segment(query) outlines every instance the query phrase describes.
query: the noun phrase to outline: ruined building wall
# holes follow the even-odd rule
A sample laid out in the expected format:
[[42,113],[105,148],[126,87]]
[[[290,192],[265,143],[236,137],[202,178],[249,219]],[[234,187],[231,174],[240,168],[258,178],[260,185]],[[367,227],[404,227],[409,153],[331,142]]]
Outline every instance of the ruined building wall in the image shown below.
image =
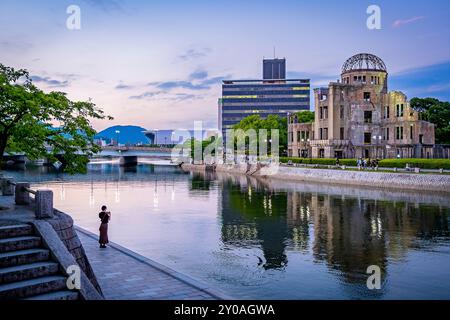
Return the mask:
[[[361,54],[350,58],[350,66],[345,62],[340,81],[330,83],[328,87],[314,90],[315,104],[315,120],[312,126],[314,137],[309,143],[312,157],[334,157],[338,155],[346,158],[361,157],[381,158],[390,157],[431,157],[434,143],[434,125],[430,123],[419,119],[419,114],[410,107],[406,95],[398,91],[388,92],[388,75],[384,63],[376,56],[365,54]],[[359,61],[360,56],[376,64],[370,67],[366,60]],[[292,127],[292,135],[296,134],[296,128]],[[368,66],[368,69],[360,69]],[[358,69],[352,68],[356,65]]]

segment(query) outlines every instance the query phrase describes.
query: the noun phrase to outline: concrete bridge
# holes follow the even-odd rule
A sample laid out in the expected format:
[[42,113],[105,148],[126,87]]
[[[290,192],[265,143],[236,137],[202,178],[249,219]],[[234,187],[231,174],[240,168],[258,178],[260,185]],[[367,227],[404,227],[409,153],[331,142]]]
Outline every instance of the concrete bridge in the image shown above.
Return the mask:
[[143,158],[159,160],[172,160],[172,148],[143,147],[135,146],[109,146],[107,147],[103,147],[101,152],[95,155],[94,158],[108,157],[113,158],[119,158],[119,162],[121,166],[129,167],[130,166],[136,166],[138,162],[138,158]]
[[172,150],[172,148],[163,147],[159,147],[139,146],[104,146],[103,148],[102,146],[102,151],[123,151],[121,152],[128,151],[134,151],[151,152],[155,152],[170,153]]
[[[3,157],[3,162],[10,166],[15,166],[13,167],[24,169],[27,163],[31,163],[39,165],[48,165],[55,164],[48,159],[49,158],[45,158],[34,160],[29,160],[26,154],[24,153],[12,153],[10,154],[4,154]],[[62,154],[58,154],[54,156],[58,159],[55,161],[59,161],[61,166],[63,164],[64,160]]]
[[3,161],[7,163],[16,164],[25,164],[27,159],[25,154],[23,153],[20,153],[16,154],[5,154],[3,157]]
[[[129,167],[130,166],[136,166],[138,162],[138,158],[144,158],[158,160],[172,160],[171,148],[162,147],[128,146],[107,146],[102,148],[101,152],[98,153],[93,156],[94,159],[107,157],[108,158],[119,158],[119,162],[121,166]],[[15,154],[4,154],[4,161],[8,164],[16,166],[24,166],[29,161],[24,153],[19,153]],[[49,161],[46,159],[40,159],[42,160],[32,161],[35,163],[48,165]],[[61,156],[57,158],[61,161],[63,160]],[[52,152],[49,148],[48,152]]]

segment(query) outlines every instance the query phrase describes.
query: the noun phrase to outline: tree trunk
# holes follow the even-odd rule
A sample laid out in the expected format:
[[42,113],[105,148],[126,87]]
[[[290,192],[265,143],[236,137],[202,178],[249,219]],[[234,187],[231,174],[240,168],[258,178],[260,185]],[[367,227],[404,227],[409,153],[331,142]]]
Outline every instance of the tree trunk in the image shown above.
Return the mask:
[[4,153],[6,148],[8,137],[8,136],[3,134],[3,135],[0,136],[0,170],[1,168],[3,163]]

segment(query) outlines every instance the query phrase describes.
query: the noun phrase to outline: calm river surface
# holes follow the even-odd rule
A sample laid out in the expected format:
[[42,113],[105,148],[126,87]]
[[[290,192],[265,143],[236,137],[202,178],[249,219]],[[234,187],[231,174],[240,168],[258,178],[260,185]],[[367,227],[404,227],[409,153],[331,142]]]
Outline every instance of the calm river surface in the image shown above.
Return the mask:
[[[109,239],[181,272],[202,280],[237,298],[262,299],[450,299],[450,198],[443,195],[363,189],[277,181],[263,182],[243,176],[186,173],[175,167],[141,164],[135,169],[124,169],[114,164],[90,164],[88,174],[71,176],[48,173],[45,168],[29,169],[7,173],[20,180],[33,182],[35,188],[51,188],[55,193],[55,207],[70,214],[78,225],[96,233],[99,225],[98,213],[101,205],[106,204],[112,212]],[[366,270],[369,265],[378,265],[382,271],[382,286],[380,290],[368,290],[366,286]]]

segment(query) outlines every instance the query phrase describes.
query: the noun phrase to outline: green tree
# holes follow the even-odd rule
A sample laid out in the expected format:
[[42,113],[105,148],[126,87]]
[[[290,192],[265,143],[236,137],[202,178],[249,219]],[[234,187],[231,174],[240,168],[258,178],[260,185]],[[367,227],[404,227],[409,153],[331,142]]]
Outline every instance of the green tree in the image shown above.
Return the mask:
[[309,123],[314,122],[314,112],[307,110],[299,112],[296,113],[296,114],[298,121],[298,123]]
[[53,161],[60,159],[64,165],[63,167],[66,172],[72,173],[85,171],[89,156],[101,149],[92,142],[96,132],[90,124],[90,119],[113,119],[105,115],[103,111],[95,106],[92,102],[74,101],[69,100],[64,92],[54,92],[46,93],[39,89],[33,84],[28,72],[22,69],[18,70],[0,64],[0,166],[5,152],[23,152],[31,159],[47,158]]
[[281,155],[286,153],[287,147],[287,118],[276,115],[269,115],[267,118],[263,119],[258,115],[252,115],[243,119],[237,124],[232,127],[236,130],[240,129],[244,131],[251,129],[255,129],[258,133],[260,129],[267,129],[269,140],[272,135],[272,130],[274,129],[278,130],[279,134],[279,150]]
[[436,143],[441,144],[450,144],[450,102],[443,101],[433,98],[414,98],[410,100],[410,106],[416,111],[420,112],[420,118],[435,124],[435,137]]
[[205,158],[203,153],[209,145],[212,150],[211,155],[214,156],[215,154],[216,149],[222,144],[222,139],[220,138],[218,139],[214,136],[211,137],[201,141],[197,140],[193,137],[190,138],[192,139],[187,140],[183,143],[183,147],[190,151],[191,158],[194,159],[195,146],[196,147],[201,148],[201,159]]

